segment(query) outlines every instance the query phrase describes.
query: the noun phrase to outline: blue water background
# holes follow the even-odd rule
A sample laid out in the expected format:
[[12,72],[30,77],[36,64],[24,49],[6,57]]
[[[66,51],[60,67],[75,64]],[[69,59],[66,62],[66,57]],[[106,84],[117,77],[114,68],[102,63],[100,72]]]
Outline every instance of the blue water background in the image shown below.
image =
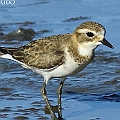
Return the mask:
[[[102,117],[99,112],[95,112],[96,108],[95,105],[102,109],[100,105],[104,106],[104,102],[108,100],[108,111],[114,111],[114,109],[111,110],[110,103],[113,108],[118,108],[120,100],[120,33],[120,0],[56,0],[21,0],[15,0],[15,4],[11,5],[4,4],[3,6],[0,2],[0,27],[5,34],[18,29],[19,27],[30,28],[34,29],[34,31],[39,33],[40,30],[48,30],[51,32],[46,32],[43,34],[38,34],[32,39],[37,39],[43,37],[52,35],[68,33],[72,33],[78,25],[85,21],[95,21],[101,23],[106,29],[106,39],[114,46],[114,50],[104,46],[99,46],[96,51],[96,56],[92,63],[89,65],[81,72],[77,75],[72,77],[68,77],[64,85],[62,99],[63,97],[63,116],[68,120],[76,120],[82,115],[80,120],[86,120],[91,119],[91,114],[94,120]],[[30,70],[23,69],[19,64],[8,60],[0,59],[0,119],[7,120],[13,119],[17,116],[21,116],[22,115],[26,116],[30,119],[46,119],[51,117],[44,114],[43,108],[45,104],[42,97],[40,93],[40,89],[43,83],[43,79],[39,74],[34,73]],[[59,79],[55,79],[49,82],[47,87],[48,93],[52,103],[53,104],[57,103],[56,91],[59,84]],[[31,42],[27,40],[23,41],[18,41],[13,44],[14,39],[7,44],[6,41],[0,41],[1,46],[17,47]],[[106,118],[109,117],[109,120],[113,120],[114,116],[119,116],[116,118],[120,119],[119,113],[117,114],[119,110],[117,109],[115,114],[115,112],[111,112],[112,116],[105,116]],[[36,112],[32,111],[24,111],[28,114],[23,114],[25,113],[18,110],[20,109],[25,110],[32,107],[38,109]],[[22,24],[27,21],[36,23],[25,26]],[[1,112],[5,107],[9,107],[9,111],[5,112]],[[95,115],[90,113],[95,107],[94,111]],[[93,108],[90,108],[91,104],[91,100]],[[6,113],[6,118],[2,118]],[[80,17],[82,19],[75,19]],[[99,100],[101,104],[97,103]],[[46,116],[48,118],[43,118]],[[105,108],[103,111],[107,109]]]

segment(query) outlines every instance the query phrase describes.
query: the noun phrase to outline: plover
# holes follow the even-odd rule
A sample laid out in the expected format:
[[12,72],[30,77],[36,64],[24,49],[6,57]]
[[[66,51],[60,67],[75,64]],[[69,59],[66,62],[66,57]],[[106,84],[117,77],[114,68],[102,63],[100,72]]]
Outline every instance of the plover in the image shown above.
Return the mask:
[[65,80],[66,77],[69,76],[76,74],[82,70],[84,68],[93,60],[94,56],[94,52],[97,47],[102,44],[107,46],[111,48],[113,48],[113,47],[105,38],[106,29],[100,24],[95,22],[89,21],[87,21],[78,26],[72,34],[65,34],[55,35],[39,39],[40,40],[33,41],[26,45],[16,48],[10,48],[0,47],[0,57],[5,58],[13,60],[19,63],[24,67],[30,69],[31,69],[37,73],[42,75],[44,79],[44,83],[41,90],[42,94],[43,97],[48,106],[48,108],[50,111],[52,119],[57,119],[57,118],[52,110],[51,106],[47,97],[45,88],[47,84],[48,81],[53,78],[61,78],[60,86],[58,88],[58,117],[62,119],[61,106],[61,95],[63,84]]

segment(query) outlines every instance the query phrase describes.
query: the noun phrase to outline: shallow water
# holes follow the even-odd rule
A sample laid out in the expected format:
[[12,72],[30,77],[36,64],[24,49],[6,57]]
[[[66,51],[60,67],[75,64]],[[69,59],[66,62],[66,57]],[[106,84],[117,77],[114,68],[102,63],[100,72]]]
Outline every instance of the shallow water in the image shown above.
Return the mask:
[[[4,5],[0,4],[0,16],[1,14],[0,23],[0,29],[2,33],[7,34],[18,29],[20,27],[27,29],[32,28],[36,33],[33,39],[37,39],[38,38],[55,34],[68,33],[73,32],[76,27],[82,22],[90,20],[99,22],[104,25],[107,31],[106,35],[106,39],[111,43],[112,43],[115,49],[110,49],[104,46],[99,47],[96,51],[96,56],[91,64],[90,64],[82,71],[78,74],[74,76],[67,78],[64,85],[62,97],[63,105],[63,117],[67,120],[76,120],[80,113],[81,116],[86,107],[88,111],[90,111],[89,107],[90,106],[85,106],[90,104],[91,107],[91,101],[97,105],[96,102],[100,102],[103,104],[107,102],[114,103],[113,106],[120,102],[120,44],[119,40],[120,20],[120,13],[119,0],[114,1],[110,0],[102,1],[104,0],[90,0],[92,1],[84,0],[85,1],[80,0],[62,1],[64,0],[59,1],[51,0],[52,1],[44,0],[29,0],[29,2],[25,1],[16,0],[14,5]],[[45,104],[43,99],[40,93],[40,89],[43,83],[43,78],[39,75],[23,68],[15,62],[8,60],[0,59],[0,119],[6,120],[15,119],[19,120],[24,119],[46,120],[50,119],[50,115],[44,114],[44,108]],[[57,104],[57,98],[56,94],[57,88],[59,84],[59,79],[50,80],[47,86],[48,96],[50,99],[52,104],[55,105]],[[25,44],[32,40],[20,40],[15,39],[11,40],[0,40],[0,46],[4,46],[15,47]],[[87,120],[92,118],[88,116],[88,118],[81,117],[81,120]],[[83,116],[88,114],[89,112],[84,112]],[[82,106],[77,109],[73,109],[78,106]],[[93,115],[95,120],[98,118]],[[114,117],[117,114],[113,114]],[[110,120],[113,120],[112,116]],[[75,102],[77,104],[72,104]],[[120,119],[120,116],[117,117]]]

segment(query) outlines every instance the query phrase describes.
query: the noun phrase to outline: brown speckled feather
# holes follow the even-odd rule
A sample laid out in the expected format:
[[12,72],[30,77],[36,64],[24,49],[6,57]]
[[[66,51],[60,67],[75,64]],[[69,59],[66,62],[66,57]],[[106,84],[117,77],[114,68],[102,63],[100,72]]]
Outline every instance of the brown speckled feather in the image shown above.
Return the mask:
[[[65,59],[63,46],[64,46],[67,41],[69,41],[71,35],[69,34],[64,34],[66,35],[61,35],[46,37],[32,42],[24,46],[14,49],[8,50],[13,57],[21,62],[25,63],[26,65],[36,67],[42,69],[48,69],[52,68],[56,66],[58,66],[64,63]],[[63,42],[59,42],[61,41],[63,40]]]

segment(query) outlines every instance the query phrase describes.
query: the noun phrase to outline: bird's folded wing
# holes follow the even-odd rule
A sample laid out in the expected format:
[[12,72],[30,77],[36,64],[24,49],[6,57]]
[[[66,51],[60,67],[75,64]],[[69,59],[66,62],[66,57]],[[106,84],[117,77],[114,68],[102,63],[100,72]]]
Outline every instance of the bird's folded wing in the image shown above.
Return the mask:
[[34,41],[30,43],[29,44],[15,49],[16,48],[11,49],[13,48],[8,48],[7,50],[14,58],[15,59],[29,66],[36,67],[40,69],[50,69],[58,66],[64,63],[65,59],[64,54],[64,52],[59,43],[59,41],[55,41],[51,40],[53,41],[41,40],[37,40],[39,41]]

